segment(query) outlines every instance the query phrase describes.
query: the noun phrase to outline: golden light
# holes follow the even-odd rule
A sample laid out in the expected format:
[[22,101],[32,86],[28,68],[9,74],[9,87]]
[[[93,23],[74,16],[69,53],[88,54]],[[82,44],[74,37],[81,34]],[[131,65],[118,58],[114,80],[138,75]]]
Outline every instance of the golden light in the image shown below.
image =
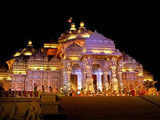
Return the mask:
[[32,52],[28,51],[24,52],[24,55],[27,56],[31,56],[32,54]]
[[16,52],[14,55],[14,57],[20,56],[22,54],[20,52]]
[[138,76],[143,76],[143,73],[141,71],[139,74],[138,72]]
[[1,72],[0,76],[0,80],[11,80],[11,78],[12,77],[8,76],[8,74],[2,74]]
[[29,68],[32,70],[46,70],[48,68],[45,66],[30,66]]
[[74,61],[80,60],[79,59],[79,57],[72,57],[74,56],[68,58]]
[[90,34],[86,33],[80,35],[82,36],[80,37],[85,38],[89,38],[90,36]]
[[144,81],[153,81],[153,79],[149,78],[145,78]]
[[101,53],[101,51],[99,50],[90,50],[94,53]]
[[48,43],[44,43],[44,48],[58,48],[58,44]]
[[50,70],[53,71],[57,70],[57,67],[50,67]]
[[30,39],[28,42],[28,46],[32,46],[32,41]]
[[72,31],[73,29],[73,31],[76,30],[75,24],[73,23],[72,22],[70,30]]
[[133,72],[134,70],[130,68],[128,70],[129,72]]
[[68,38],[68,40],[73,39],[74,39],[78,36],[72,34],[72,36],[71,34]]
[[123,67],[122,72],[126,72],[126,68],[125,70]]
[[87,53],[85,52],[87,51],[85,47],[82,51],[83,53]]
[[105,50],[104,53],[109,54],[113,53],[113,51],[109,50]]
[[84,25],[84,22],[80,22],[80,27],[84,27],[85,23]]
[[26,74],[26,71],[22,70],[13,70],[13,73],[16,74]]
[[109,50],[90,50],[94,53],[103,53],[110,54],[114,52],[110,50]]

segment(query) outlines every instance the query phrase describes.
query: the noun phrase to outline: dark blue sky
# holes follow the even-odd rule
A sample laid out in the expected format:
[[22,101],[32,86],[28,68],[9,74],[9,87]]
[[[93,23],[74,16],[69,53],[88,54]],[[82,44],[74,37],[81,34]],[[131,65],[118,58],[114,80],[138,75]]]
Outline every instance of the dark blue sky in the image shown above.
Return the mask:
[[0,8],[0,40],[1,44],[0,51],[0,61],[3,62],[11,57],[11,55],[19,49],[24,47],[27,43],[27,40],[31,39],[36,47],[47,41],[52,40],[56,41],[60,34],[70,27],[67,25],[66,20],[71,16],[73,17],[73,21],[78,25],[80,21],[85,21],[87,29],[96,30],[104,35],[113,39],[120,50],[125,52],[136,58],[139,62],[143,64],[144,68],[152,72],[156,77],[156,79],[160,79],[159,71],[160,65],[159,51],[160,31],[160,20],[159,16],[160,10],[160,3],[145,3],[131,2],[133,3],[125,2],[103,2],[99,3],[93,2],[74,2],[62,3],[64,2],[52,3],[26,3],[13,2],[11,3],[1,3]]

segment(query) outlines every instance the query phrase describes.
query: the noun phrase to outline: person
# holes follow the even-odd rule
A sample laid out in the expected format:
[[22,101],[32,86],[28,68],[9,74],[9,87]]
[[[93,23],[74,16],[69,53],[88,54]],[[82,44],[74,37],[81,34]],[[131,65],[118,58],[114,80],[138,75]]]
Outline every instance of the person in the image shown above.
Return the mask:
[[27,97],[27,92],[25,91],[23,91],[23,97]]
[[45,90],[44,85],[42,85],[42,91],[44,94]]
[[130,92],[131,96],[135,96],[136,94],[134,89],[130,89],[132,90]]
[[52,88],[53,87],[49,86],[49,92],[52,93]]
[[38,85],[34,84],[34,92],[37,92],[37,86]]
[[70,91],[69,94],[69,96],[72,96],[72,91]]
[[18,92],[19,97],[23,96],[22,95],[21,91],[18,91]]
[[32,91],[30,91],[30,97],[34,96],[33,95]]
[[15,91],[11,91],[11,97],[15,97]]
[[0,87],[0,97],[3,97],[5,91],[3,87],[2,86],[1,84]]

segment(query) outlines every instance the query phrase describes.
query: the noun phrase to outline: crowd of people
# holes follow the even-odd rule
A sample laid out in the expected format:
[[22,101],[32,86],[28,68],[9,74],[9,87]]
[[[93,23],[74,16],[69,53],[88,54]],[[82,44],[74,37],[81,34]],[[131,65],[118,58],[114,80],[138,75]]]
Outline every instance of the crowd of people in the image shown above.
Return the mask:
[[151,95],[158,96],[160,95],[160,91],[157,91],[156,88],[152,87],[152,88],[147,89],[144,87],[139,88],[135,89],[131,89],[125,88],[121,90],[117,91],[110,89],[101,91],[99,90],[95,90],[94,92],[88,91],[82,89],[80,90],[76,90],[76,91],[72,89],[68,91],[66,91],[63,89],[62,88],[59,90],[55,88],[53,90],[50,86],[48,91],[45,91],[45,89],[42,85],[42,91],[38,91],[36,86],[34,89],[34,91],[14,91],[10,89],[7,91],[5,91],[1,86],[0,89],[0,97],[41,97],[39,96],[43,93],[52,93],[58,96],[138,96]]
[[[140,96],[149,95],[158,96],[160,95],[160,91],[157,91],[156,88],[152,88],[146,89],[145,88],[131,89],[124,88],[124,89],[117,91],[111,89],[100,91],[101,90],[97,90],[94,92],[82,90],[76,90],[78,91],[71,90],[68,92],[69,93],[64,95],[71,96]],[[66,92],[62,92],[60,93],[64,93]]]

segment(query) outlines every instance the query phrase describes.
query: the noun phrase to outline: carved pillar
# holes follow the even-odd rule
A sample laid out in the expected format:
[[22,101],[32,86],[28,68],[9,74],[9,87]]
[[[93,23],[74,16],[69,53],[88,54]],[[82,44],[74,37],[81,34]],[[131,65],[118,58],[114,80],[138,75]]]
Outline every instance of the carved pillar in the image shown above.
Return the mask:
[[82,77],[83,77],[82,80],[82,85],[83,89],[86,89],[87,85],[86,84],[86,75],[87,77],[86,73],[85,66],[82,73],[83,74]]
[[78,73],[77,71],[78,83],[78,89],[81,90],[82,86],[82,75],[80,70]]
[[63,70],[64,75],[63,73],[64,79],[64,89],[68,91],[69,89],[70,91],[71,85],[70,79],[71,75],[71,69],[72,69],[70,61],[65,61],[64,64],[64,72]]
[[109,88],[109,83],[108,76],[109,66],[109,62],[106,62],[109,61],[109,57],[107,61],[104,62],[103,69],[104,73],[103,71],[104,79],[104,86],[107,91]]
[[107,75],[108,77],[108,72],[106,71],[104,71],[104,85],[106,90],[110,89],[109,88],[108,78]]
[[97,74],[97,86],[98,90],[102,91],[102,74],[103,73],[99,72]]
[[121,61],[119,61],[119,62],[118,66],[119,64],[118,68],[118,72],[119,84],[119,88],[122,89],[123,89],[123,85],[122,76],[122,72],[123,62]]
[[86,74],[86,87],[87,91],[91,91],[94,92],[93,82],[92,73],[92,62],[90,57],[86,57],[86,59],[85,57],[83,61],[84,63],[84,67]]
[[114,57],[112,59],[112,64],[111,68],[112,74],[112,80],[113,90],[116,90],[117,92],[118,88],[118,84],[117,73],[117,59],[118,58]]
[[123,89],[123,85],[122,76],[122,71],[120,71],[118,72],[119,80],[119,88],[122,89]]

